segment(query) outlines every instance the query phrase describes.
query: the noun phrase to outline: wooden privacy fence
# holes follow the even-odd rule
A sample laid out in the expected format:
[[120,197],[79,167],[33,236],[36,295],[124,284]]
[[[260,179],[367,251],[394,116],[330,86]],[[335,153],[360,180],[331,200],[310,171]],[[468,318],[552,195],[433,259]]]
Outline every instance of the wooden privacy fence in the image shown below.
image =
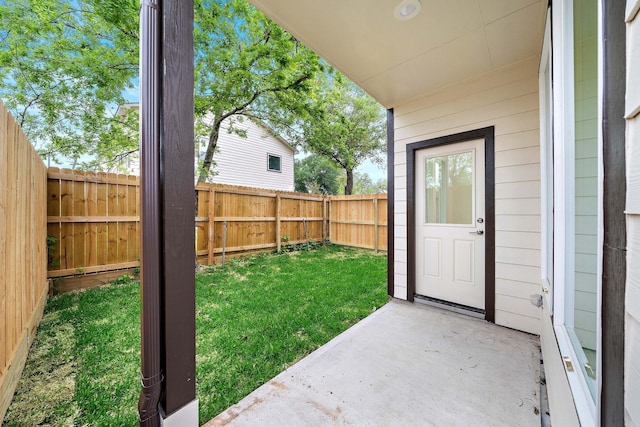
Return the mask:
[[[201,264],[215,264],[224,256],[231,257],[258,251],[279,250],[283,244],[298,244],[308,240],[321,241],[327,239],[338,244],[385,251],[387,246],[386,231],[386,195],[362,196],[325,196],[213,184],[198,184],[195,188],[194,203],[198,204],[195,222],[197,261]],[[54,278],[76,276],[85,282],[93,277],[90,273],[110,273],[109,278],[139,266],[140,234],[139,215],[140,185],[139,178],[134,176],[65,170],[50,167],[48,177],[48,234],[57,240],[52,255],[53,264],[49,266],[49,277]],[[76,285],[69,285],[59,290],[73,289]],[[78,287],[87,285],[78,283]]]
[[335,244],[386,251],[387,247],[387,194],[382,194],[371,195],[331,196],[329,217],[330,229],[330,241]]
[[139,213],[140,185],[139,178],[135,176],[77,171],[65,169],[49,168],[47,188],[47,233],[57,241],[51,253],[52,261],[49,266],[49,277],[54,278],[82,274],[104,272],[137,267],[139,263],[140,240]]
[[14,119],[0,100],[0,425],[10,403],[25,362],[29,348],[43,313],[48,291],[47,281],[46,216],[46,167]]
[[196,221],[196,247],[199,263],[212,264],[224,254],[234,254],[271,249],[280,250],[281,244],[296,244],[311,240],[320,241],[326,238],[327,199],[320,195],[313,195],[272,191],[212,184],[196,186],[198,205]]

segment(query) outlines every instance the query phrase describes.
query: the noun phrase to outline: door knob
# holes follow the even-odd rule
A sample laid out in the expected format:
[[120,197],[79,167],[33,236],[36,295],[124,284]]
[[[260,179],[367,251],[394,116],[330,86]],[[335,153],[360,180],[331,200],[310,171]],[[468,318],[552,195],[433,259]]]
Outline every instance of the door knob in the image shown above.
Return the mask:
[[484,234],[484,231],[482,230],[475,230],[477,231],[469,232],[469,234],[473,234],[482,235]]

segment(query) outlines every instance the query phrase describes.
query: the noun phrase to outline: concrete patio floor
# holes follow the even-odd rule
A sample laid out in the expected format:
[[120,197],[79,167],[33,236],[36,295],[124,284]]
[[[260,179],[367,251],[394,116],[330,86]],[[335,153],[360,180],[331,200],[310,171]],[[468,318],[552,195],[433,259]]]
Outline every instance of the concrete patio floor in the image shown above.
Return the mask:
[[540,426],[540,354],[538,337],[495,325],[478,319],[433,307],[394,300],[271,380],[209,422],[204,426],[468,426]]

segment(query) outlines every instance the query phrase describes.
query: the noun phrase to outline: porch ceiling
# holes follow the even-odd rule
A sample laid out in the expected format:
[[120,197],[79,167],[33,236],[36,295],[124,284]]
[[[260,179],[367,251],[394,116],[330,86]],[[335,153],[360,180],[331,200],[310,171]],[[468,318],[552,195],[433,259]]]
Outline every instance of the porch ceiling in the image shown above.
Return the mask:
[[442,87],[535,55],[540,54],[547,0],[421,0],[422,9],[418,16],[409,21],[399,21],[394,18],[394,9],[401,0],[248,0],[373,96],[386,107],[390,108]]

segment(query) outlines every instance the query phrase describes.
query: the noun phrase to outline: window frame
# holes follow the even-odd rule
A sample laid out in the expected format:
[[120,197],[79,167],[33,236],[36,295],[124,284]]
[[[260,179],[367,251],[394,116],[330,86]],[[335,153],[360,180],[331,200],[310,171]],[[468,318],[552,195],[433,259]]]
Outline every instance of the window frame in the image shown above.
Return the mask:
[[[583,426],[596,425],[599,418],[602,386],[602,330],[601,326],[602,294],[602,267],[603,219],[602,192],[603,173],[602,128],[598,126],[598,168],[597,271],[596,331],[597,339],[596,397],[592,397],[586,378],[578,365],[581,361],[572,344],[569,329],[573,327],[573,318],[575,291],[575,209],[574,205],[575,189],[575,143],[573,6],[572,0],[560,0],[552,3],[551,10],[552,78],[553,140],[565,142],[553,144],[553,234],[542,239],[553,239],[553,261],[552,320],[559,349],[563,358],[568,357],[574,366],[571,371],[565,361],[564,366],[577,413]],[[598,47],[597,58],[600,71],[602,62],[602,13],[600,1],[597,3]],[[602,73],[599,71],[597,84],[598,122],[602,120]],[[541,157],[541,172],[548,166],[548,156]],[[541,199],[552,198],[544,186]],[[546,251],[543,245],[543,261]],[[543,217],[549,214],[543,210]],[[541,147],[545,140],[541,138]]]
[[[553,282],[554,226],[553,214],[554,206],[554,165],[553,160],[554,156],[553,99],[553,54],[551,46],[551,8],[547,9],[542,52],[540,61],[539,72],[540,129],[541,199],[541,283],[544,297],[550,314],[553,314],[553,299],[554,286]],[[547,122],[548,117],[552,120]]]
[[[282,173],[282,156],[277,154],[267,153],[267,171],[271,172],[275,172]],[[276,158],[278,158],[279,162],[279,169],[272,169],[270,163],[271,157]]]

